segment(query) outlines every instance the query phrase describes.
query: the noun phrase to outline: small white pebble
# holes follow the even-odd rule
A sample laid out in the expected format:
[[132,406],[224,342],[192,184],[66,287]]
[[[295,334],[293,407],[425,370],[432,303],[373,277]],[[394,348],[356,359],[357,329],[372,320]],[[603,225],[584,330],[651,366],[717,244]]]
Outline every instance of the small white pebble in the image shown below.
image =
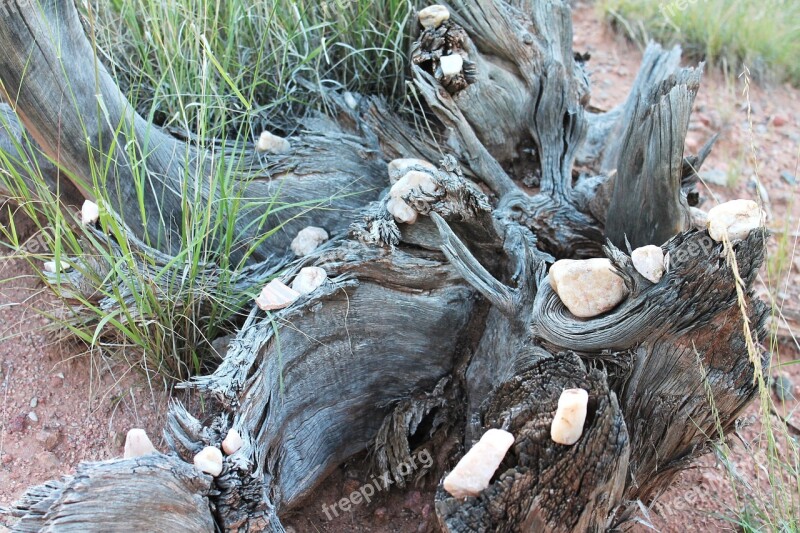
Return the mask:
[[70,267],[69,263],[62,261],[60,263],[60,270],[54,261],[48,261],[43,263],[43,267],[46,272],[52,273],[56,273],[65,271],[69,269]]
[[193,461],[195,468],[200,471],[215,477],[219,475],[222,471],[223,463],[223,457],[220,449],[212,446],[208,446],[195,455]]
[[573,445],[579,440],[582,434],[587,412],[588,398],[588,392],[583,389],[564,389],[560,396],[556,413],[551,424],[551,437],[554,442],[565,445]]
[[90,225],[94,224],[98,221],[99,217],[99,206],[95,203],[86,199],[83,204],[81,212],[82,220],[82,225]]
[[124,459],[129,459],[147,455],[157,452],[144,429],[136,428],[128,430],[124,446]]
[[665,271],[664,254],[663,250],[658,246],[652,245],[648,245],[636,249],[631,253],[632,262],[636,270],[644,277],[653,283],[658,283],[662,277]]
[[446,56],[441,56],[440,61],[443,76],[453,76],[458,74],[462,71],[463,65],[463,58],[458,53]]
[[292,283],[291,288],[302,295],[309,294],[313,292],[323,284],[327,278],[327,272],[323,269],[319,267],[304,267],[298,273]]
[[390,198],[386,205],[387,209],[393,216],[397,222],[411,224],[415,223],[418,215],[416,211],[404,201],[398,198]]
[[294,254],[299,257],[303,257],[310,254],[329,239],[329,235],[323,228],[310,226],[300,230],[293,240],[290,247]]
[[31,421],[35,423],[39,421],[37,414],[34,412],[32,411],[28,413],[28,417]]
[[259,138],[256,147],[258,151],[274,154],[287,154],[291,149],[291,144],[287,139],[277,136],[267,131],[263,131]]
[[33,397],[30,401],[30,407],[32,408],[36,408],[38,404],[38,399],[37,397]]
[[345,103],[350,109],[354,110],[358,107],[358,103],[355,97],[350,91],[346,92],[343,95]]
[[239,432],[235,429],[231,428],[228,432],[225,438],[222,443],[222,449],[227,455],[231,455],[237,452],[243,445],[243,440]]
[[424,29],[436,28],[450,18],[449,10],[445,6],[439,5],[431,5],[419,11],[419,20]]

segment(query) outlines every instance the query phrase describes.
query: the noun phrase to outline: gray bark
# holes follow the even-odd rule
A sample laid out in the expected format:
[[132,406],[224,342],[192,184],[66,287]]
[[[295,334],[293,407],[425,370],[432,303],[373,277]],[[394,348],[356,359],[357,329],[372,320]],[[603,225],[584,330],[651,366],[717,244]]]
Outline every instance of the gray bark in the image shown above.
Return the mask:
[[[397,474],[413,452],[411,442],[439,443],[444,436],[456,436],[466,450],[489,428],[504,428],[516,439],[489,488],[476,497],[456,501],[440,489],[436,506],[439,527],[446,531],[600,531],[629,521],[632,500],[651,502],[706,445],[718,422],[725,431],[756,393],[729,254],[704,231],[688,228],[688,196],[694,173],[712,147],[684,159],[682,147],[701,70],[678,68],[679,51],[651,47],[626,105],[606,114],[588,113],[590,89],[582,58],[573,56],[569,6],[561,2],[471,0],[448,6],[454,16],[439,28],[421,31],[411,53],[411,78],[434,126],[421,132],[377,98],[361,97],[353,110],[334,94],[335,120],[314,120],[315,132],[293,139],[293,153],[252,164],[251,170],[266,173],[247,187],[254,197],[268,198],[279,187],[285,201],[309,200],[322,190],[336,209],[303,212],[302,224],[323,225],[338,237],[309,256],[291,262],[285,247],[302,222],[292,218],[258,256],[263,262],[235,275],[252,282],[278,272],[287,281],[306,265],[323,266],[330,278],[321,288],[277,313],[252,308],[217,370],[185,384],[213,396],[218,402],[205,424],[176,404],[164,434],[173,454],[187,462],[204,445],[218,445],[231,426],[244,437],[244,447],[226,459],[222,475],[195,492],[213,512],[216,526],[229,531],[283,531],[279,517],[300,505],[336,466],[368,448],[379,470]],[[631,292],[627,300],[611,312],[588,320],[572,317],[550,287],[546,269],[555,258],[609,257]],[[51,97],[48,116],[34,109],[69,84],[81,86],[79,108],[91,114],[97,105],[90,81],[74,73],[43,69],[30,79],[31,91],[13,102],[21,121],[51,158],[61,150],[51,138],[55,115],[75,133],[75,110]],[[27,10],[0,32],[0,44],[22,42],[46,60],[52,49],[37,43],[49,19],[70,53],[87,52],[72,5],[49,0],[43,13]],[[398,225],[387,209],[385,162],[396,157],[421,157],[439,165],[430,175],[436,192],[412,190],[403,199],[421,215],[415,225]],[[589,414],[580,443],[568,448],[550,441],[549,428],[561,390],[578,386],[590,391]],[[755,339],[763,337],[766,308],[750,290],[764,255],[764,230],[732,246]],[[148,160],[148,177],[159,191],[183,190],[185,177],[169,154],[195,149],[165,137],[162,153]],[[659,245],[671,258],[669,272],[654,285],[632,267],[626,243]],[[138,147],[149,127],[134,115],[104,71],[99,74],[106,108],[132,125],[121,134]],[[144,237],[135,246],[146,254],[182,207],[159,197],[147,201],[165,223],[140,229],[126,217],[124,201],[117,207],[134,234]],[[68,509],[36,489],[14,507],[22,523]],[[20,92],[19,53],[0,60],[0,76],[11,95]],[[74,140],[61,160],[78,176],[87,171],[86,146]],[[441,55],[466,53],[464,74],[444,78],[438,64]],[[111,178],[116,187],[128,187],[131,179],[122,163]],[[363,194],[338,200],[331,194],[357,182]],[[74,290],[93,291],[91,283],[77,274],[66,278]],[[181,289],[179,271],[163,288],[167,294]],[[88,136],[90,143],[108,138],[102,127]],[[114,498],[105,504],[111,512],[126,505]],[[184,507],[161,511],[174,520]],[[175,481],[158,477],[151,482],[165,487]],[[88,71],[101,70],[85,53]],[[456,463],[435,465],[437,476]],[[167,248],[157,264],[170,261]],[[713,393],[716,412],[707,403]]]

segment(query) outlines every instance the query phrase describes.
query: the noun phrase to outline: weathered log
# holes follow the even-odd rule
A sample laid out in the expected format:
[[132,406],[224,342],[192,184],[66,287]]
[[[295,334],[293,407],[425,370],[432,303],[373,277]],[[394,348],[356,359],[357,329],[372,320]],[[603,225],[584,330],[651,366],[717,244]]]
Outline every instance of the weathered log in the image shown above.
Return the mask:
[[25,532],[52,531],[77,532],[104,532],[113,531],[137,533],[142,531],[215,532],[215,524],[207,499],[211,489],[211,477],[200,474],[190,465],[178,459],[157,453],[139,458],[92,463],[82,463],[74,475],[29,489],[12,511],[12,515],[22,517],[14,526],[15,531]]
[[[754,371],[769,358],[748,341],[740,309],[746,307],[748,332],[761,339],[766,311],[750,289],[763,259],[765,235],[761,228],[735,244],[722,244],[687,224],[689,164],[702,162],[711,144],[695,157],[683,158],[682,146],[701,70],[678,69],[679,52],[651,47],[627,104],[604,115],[588,113],[589,85],[582,58],[573,55],[569,7],[563,1],[471,0],[448,6],[453,16],[441,26],[422,30],[410,56],[412,82],[426,104],[431,129],[418,132],[376,98],[360,97],[354,110],[341,99],[335,120],[315,120],[316,134],[292,139],[293,153],[259,162],[250,155],[250,170],[269,175],[248,185],[247,195],[290,202],[308,202],[321,189],[338,210],[301,212],[304,219],[327,228],[337,238],[308,256],[287,264],[288,240],[300,225],[291,209],[269,216],[266,228],[285,224],[255,258],[264,262],[241,274],[249,280],[277,273],[288,283],[304,265],[325,268],[329,280],[281,311],[264,312],[254,305],[218,369],[187,384],[218,399],[205,424],[175,405],[164,435],[173,452],[186,461],[205,446],[218,446],[230,427],[242,434],[244,445],[227,458],[210,491],[198,487],[220,528],[233,531],[282,531],[280,516],[301,504],[335,467],[365,449],[372,450],[379,470],[401,485],[400,465],[412,455],[412,442],[436,443],[453,434],[468,448],[490,428],[509,430],[516,439],[488,488],[477,496],[458,500],[439,490],[436,508],[440,526],[445,531],[600,531],[628,520],[630,501],[651,502],[685,464],[704,450],[709,434],[728,429],[755,392]],[[625,301],[606,313],[589,319],[573,316],[550,286],[547,269],[554,258],[608,257],[629,292]],[[67,113],[59,131],[35,108],[47,94],[63,94],[66,82],[81,85],[82,105],[91,116],[96,103],[86,78],[45,69],[34,71],[32,93],[12,101],[23,122],[47,153],[80,176],[90,176],[84,141],[64,145],[72,152],[62,159],[48,132],[80,133],[71,110],[49,102],[51,114]],[[77,14],[66,1],[50,0],[41,12],[28,8],[0,33],[0,44],[19,41],[45,59],[53,50],[35,41],[53,27],[69,53],[92,51],[80,34]],[[570,447],[552,441],[549,430],[561,391],[576,386],[589,392],[588,415],[579,441]],[[113,121],[128,120],[121,136],[141,148],[150,127],[135,117],[107,75],[87,54],[80,63],[101,73],[104,103]],[[396,157],[422,157],[438,167],[422,168],[426,183],[392,194],[384,163]],[[669,258],[666,273],[656,284],[635,271],[627,243],[659,245]],[[0,61],[0,74],[9,94],[24,94],[18,54]],[[186,177],[156,157],[147,178],[183,191]],[[23,501],[14,508],[22,524],[61,507],[50,497],[33,509]],[[147,253],[164,227],[136,228],[119,204],[122,217],[142,239],[136,245]],[[441,68],[442,55],[463,55],[463,73],[446,77]],[[360,179],[366,194],[340,199],[332,193]],[[391,202],[412,210],[416,224],[397,223]],[[170,152],[191,150],[201,162],[206,155],[178,140],[164,139]],[[163,284],[165,294],[181,289],[179,270]],[[78,273],[66,279],[79,291],[93,290]],[[87,137],[93,148],[109,136],[101,128]],[[236,223],[251,228],[262,203]],[[124,187],[130,181],[123,164],[112,177]],[[591,172],[573,180],[576,159]],[[437,474],[453,466],[440,463]]]

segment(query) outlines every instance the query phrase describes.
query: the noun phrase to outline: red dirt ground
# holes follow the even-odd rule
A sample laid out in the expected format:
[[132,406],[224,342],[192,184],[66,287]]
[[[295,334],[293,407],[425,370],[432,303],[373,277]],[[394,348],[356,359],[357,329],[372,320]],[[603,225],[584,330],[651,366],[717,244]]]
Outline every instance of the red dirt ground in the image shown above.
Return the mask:
[[[164,383],[144,376],[123,363],[113,363],[101,353],[88,354],[79,346],[54,344],[43,328],[47,322],[38,311],[55,304],[25,261],[11,258],[0,263],[0,506],[8,505],[29,486],[71,472],[79,462],[121,456],[125,432],[132,427],[145,427],[158,448],[162,448],[160,434],[168,398]],[[723,185],[708,183],[701,193],[706,200],[703,208],[734,198],[757,198],[757,190],[748,183],[757,170],[752,162],[753,148],[758,155],[758,174],[768,194],[772,230],[789,232],[789,257],[797,240],[800,202],[796,202],[798,189],[781,177],[782,172],[797,176],[800,144],[800,91],[788,86],[750,87],[751,121],[747,115],[748,104],[742,79],[725,79],[719,72],[709,71],[698,96],[687,149],[693,152],[716,131],[722,136],[703,170],[716,181],[726,174],[732,177]],[[394,489],[329,521],[321,505],[331,505],[369,480],[363,461],[354,460],[337,470],[309,499],[308,505],[287,516],[288,529],[300,532],[419,532],[433,530],[433,492],[438,479],[422,479],[423,484],[407,490]],[[738,530],[720,517],[740,508],[724,468],[708,456],[694,468],[682,474],[677,484],[661,497],[648,518],[654,527],[663,532]],[[592,104],[605,110],[623,101],[643,55],[639,49],[608,32],[592,7],[578,4],[575,11],[575,50],[591,52],[590,66],[594,86]],[[755,487],[765,487],[761,448],[762,426],[755,404],[745,414],[755,422],[740,432],[743,441],[752,444],[749,453],[741,442],[733,446],[732,460],[738,472]],[[800,260],[796,259],[771,293],[762,282],[761,295],[773,295],[789,314],[800,309]],[[777,360],[800,360],[797,341],[782,342]],[[799,398],[800,364],[784,366]],[[797,401],[785,406],[795,427],[800,425]],[[36,413],[37,423],[27,417],[30,412]]]

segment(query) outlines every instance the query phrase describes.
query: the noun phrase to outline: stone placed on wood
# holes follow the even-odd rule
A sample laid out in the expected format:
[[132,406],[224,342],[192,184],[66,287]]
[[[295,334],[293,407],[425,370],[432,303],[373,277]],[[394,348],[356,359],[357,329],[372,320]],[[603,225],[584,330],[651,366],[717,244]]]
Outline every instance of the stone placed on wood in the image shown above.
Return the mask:
[[386,207],[390,214],[392,214],[396,221],[402,223],[413,224],[416,222],[418,215],[416,211],[403,200],[398,198],[390,198],[387,203]]
[[425,172],[412,170],[403,175],[391,188],[389,193],[391,197],[401,199],[413,191],[416,190],[426,195],[432,196],[439,190],[439,186],[430,174]]
[[345,103],[350,109],[354,110],[358,107],[358,103],[354,95],[350,91],[346,91],[343,96]]
[[69,269],[70,267],[69,263],[62,261],[60,263],[60,269],[57,265],[55,261],[48,261],[43,263],[43,267],[46,272],[52,273],[56,273],[65,271]]
[[156,453],[156,450],[146,433],[144,429],[134,428],[128,431],[125,441],[124,448],[124,459],[130,459]]
[[300,294],[280,281],[276,279],[268,283],[262,290],[260,294],[255,300],[259,308],[265,311],[277,310],[286,308],[299,298]]
[[421,10],[418,16],[420,23],[425,29],[436,28],[450,18],[449,10],[445,6],[439,5],[431,5]]
[[649,245],[634,249],[631,256],[634,267],[642,276],[654,283],[658,283],[662,277],[665,271],[664,254],[663,250],[659,246]]
[[256,147],[257,151],[273,154],[287,154],[291,149],[291,143],[286,139],[264,130],[261,134],[257,142]]
[[222,472],[223,462],[223,457],[220,449],[212,446],[207,446],[195,455],[193,461],[195,468],[201,472],[208,474],[214,477],[218,476]]
[[497,429],[489,429],[481,438],[464,456],[444,480],[443,485],[445,490],[456,498],[461,498],[479,495],[481,491],[488,487],[492,477],[515,440],[513,435],[503,430]]
[[390,180],[390,184],[394,185],[397,181],[405,175],[411,167],[418,166],[435,171],[436,169],[435,165],[425,160],[413,158],[399,158],[391,161],[387,164],[388,173]]
[[81,214],[82,225],[92,225],[96,223],[99,219],[99,206],[95,203],[86,199],[82,205]]
[[313,292],[323,284],[327,278],[327,272],[323,269],[319,267],[304,267],[299,272],[292,283],[291,288],[302,295],[309,294]]
[[458,54],[453,54],[446,56],[442,56],[440,59],[440,64],[443,76],[453,76],[462,72],[463,66],[463,58]]
[[588,398],[588,392],[583,389],[565,389],[562,392],[558,402],[557,410],[551,425],[551,438],[554,442],[565,445],[573,445],[578,441],[582,434],[587,412]]
[[552,266],[549,273],[550,285],[570,312],[577,317],[586,318],[596,316],[611,310],[626,298],[629,292],[620,276],[615,272],[609,259],[603,258],[596,258],[584,260],[558,260]]
[[309,226],[299,231],[291,244],[291,250],[297,257],[302,257],[310,254],[329,239],[329,234],[322,228],[313,226]]
[[231,455],[237,452],[241,448],[243,444],[243,440],[239,432],[235,429],[231,428],[228,432],[226,436],[221,445],[222,449],[227,455]]
[[710,237],[719,243],[726,233],[730,242],[745,239],[752,230],[765,225],[765,215],[756,202],[750,200],[738,199],[721,204],[712,208],[708,213],[708,229]]

